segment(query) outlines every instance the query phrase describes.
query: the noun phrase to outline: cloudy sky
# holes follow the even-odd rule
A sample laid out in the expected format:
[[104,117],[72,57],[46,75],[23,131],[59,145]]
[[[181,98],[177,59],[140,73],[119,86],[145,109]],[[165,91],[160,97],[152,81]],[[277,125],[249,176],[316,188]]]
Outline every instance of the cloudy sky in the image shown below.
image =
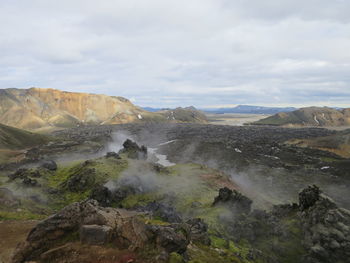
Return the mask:
[[0,0],[0,88],[20,88],[37,87],[123,96],[142,106],[168,107],[193,105],[200,107],[241,104],[262,105],[293,105],[298,106],[321,105],[350,107],[350,0],[344,0],[142,0],[29,0]]

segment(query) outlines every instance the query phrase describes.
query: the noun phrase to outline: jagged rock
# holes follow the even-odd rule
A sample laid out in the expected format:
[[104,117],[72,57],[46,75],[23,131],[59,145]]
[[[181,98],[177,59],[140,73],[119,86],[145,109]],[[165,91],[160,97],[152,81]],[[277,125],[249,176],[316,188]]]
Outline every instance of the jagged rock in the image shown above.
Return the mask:
[[190,232],[189,230],[190,236],[190,238],[192,241],[199,242],[206,245],[210,245],[211,243],[207,230],[208,230],[208,225],[200,218],[194,218],[189,220],[185,222],[190,226]]
[[346,262],[350,256],[350,211],[342,208],[338,208],[334,201],[327,196],[321,193],[321,190],[316,186],[310,186],[299,193],[299,205],[301,210],[300,217],[304,234],[305,245],[309,252],[307,256],[307,262],[318,262],[322,263],[341,262]]
[[141,147],[137,145],[138,144],[134,142],[129,139],[128,139],[123,143],[123,147],[125,147],[118,153],[126,153],[128,157],[128,158],[137,159],[147,159],[147,149],[146,147],[142,145]]
[[181,254],[185,252],[188,244],[189,244],[189,239],[182,233],[187,231],[183,228],[179,229],[169,226],[155,226],[151,225],[153,226],[149,226],[149,228],[156,238],[156,244],[160,247],[164,248],[168,253],[175,252]]
[[219,189],[219,194],[215,199],[213,203],[214,207],[216,205],[223,204],[228,206],[233,210],[236,212],[241,213],[249,213],[251,208],[252,200],[235,190],[232,190],[226,187]]
[[57,166],[56,162],[52,160],[47,160],[49,161],[45,161],[42,165],[42,167],[47,169],[51,171],[55,171],[57,170]]
[[309,186],[305,189],[303,189],[299,194],[299,203],[301,210],[304,210],[314,205],[317,200],[319,200],[319,197],[321,193],[320,189],[315,185],[311,186]]
[[83,244],[84,243],[92,245],[102,245],[107,243],[110,241],[111,237],[112,228],[108,226],[102,225],[103,226],[97,225],[82,225],[79,232],[80,240]]
[[9,175],[8,176],[10,181],[20,178],[21,179],[23,179],[28,176],[28,169],[22,168],[19,169],[15,172]]
[[104,244],[107,242],[112,242],[122,248],[126,248],[129,250],[141,249],[148,245],[152,244],[160,250],[164,250],[168,253],[174,252],[181,253],[185,253],[189,240],[186,230],[186,226],[182,227],[181,224],[165,226],[147,224],[139,217],[140,213],[133,211],[127,211],[122,209],[108,208],[101,207],[94,199],[72,204],[66,207],[56,214],[41,222],[31,231],[25,241],[18,246],[14,254],[12,261],[14,263],[21,263],[26,261],[35,260],[40,257],[43,253],[53,249],[63,240],[74,233],[80,232],[80,237],[82,241],[90,244]]
[[121,159],[121,158],[118,153],[114,152],[106,152],[108,153],[104,156],[107,158],[110,158]]
[[145,206],[137,208],[142,211],[144,211],[151,212],[154,217],[159,217],[165,221],[172,223],[178,223],[182,222],[181,216],[176,211],[173,207],[154,201],[149,203]]
[[111,205],[113,201],[113,197],[111,192],[107,187],[99,185],[93,189],[90,195],[90,198],[98,201],[98,203],[102,206],[107,207]]

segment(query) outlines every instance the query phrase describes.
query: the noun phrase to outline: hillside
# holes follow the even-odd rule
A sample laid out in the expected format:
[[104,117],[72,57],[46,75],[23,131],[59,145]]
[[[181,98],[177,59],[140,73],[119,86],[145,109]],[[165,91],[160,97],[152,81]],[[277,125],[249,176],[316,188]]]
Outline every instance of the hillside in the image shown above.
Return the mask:
[[0,124],[0,149],[22,149],[30,147],[41,144],[47,141],[47,140],[46,136],[29,132],[27,131]]
[[350,125],[350,108],[338,110],[336,109],[325,107],[306,107],[290,112],[278,113],[274,115],[258,121],[251,123],[257,125],[271,125],[280,126],[284,125],[303,126],[317,126],[324,127],[328,126],[331,127],[346,126]]
[[307,139],[299,140],[293,140],[289,142],[291,143],[301,147],[307,147],[331,152],[336,154],[345,158],[350,158],[350,129],[346,129],[348,130],[340,131],[333,135]]
[[46,136],[29,132],[24,130],[19,129],[0,124],[0,163],[5,162],[3,161],[8,161],[23,154],[21,150],[31,147],[42,144],[48,141],[48,139]]
[[[110,96],[95,94],[68,92],[50,89],[29,88],[31,89],[4,89],[0,90],[0,123],[20,128],[31,130],[56,127],[64,128],[69,127],[73,127],[88,124],[117,124],[133,122],[145,122],[149,121],[156,122],[170,122],[184,121],[175,119],[167,118],[166,114],[148,112],[134,105],[128,100],[122,97]],[[197,121],[197,118],[185,118],[185,121]],[[187,116],[193,116],[193,111],[189,111]]]
[[207,123],[207,118],[205,114],[194,107],[189,107],[181,108],[183,107],[178,107],[178,108],[160,111],[161,114],[165,116],[166,119],[170,121],[185,122],[203,123]]

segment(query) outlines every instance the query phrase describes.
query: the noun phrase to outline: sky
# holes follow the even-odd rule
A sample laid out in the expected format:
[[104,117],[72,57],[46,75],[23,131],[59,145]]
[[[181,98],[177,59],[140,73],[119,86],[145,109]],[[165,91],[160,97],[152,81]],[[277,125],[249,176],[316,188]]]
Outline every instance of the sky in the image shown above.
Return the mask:
[[0,0],[0,88],[24,88],[35,87],[123,96],[140,106],[167,107],[185,106],[208,107],[231,106],[241,104],[272,106],[329,106],[350,107],[350,0],[175,0],[93,0]]

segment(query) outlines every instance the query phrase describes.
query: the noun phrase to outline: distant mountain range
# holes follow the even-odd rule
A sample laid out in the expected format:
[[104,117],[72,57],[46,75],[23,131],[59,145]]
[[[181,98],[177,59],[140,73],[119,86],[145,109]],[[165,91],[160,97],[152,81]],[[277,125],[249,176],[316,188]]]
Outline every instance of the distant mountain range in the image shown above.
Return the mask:
[[127,99],[122,97],[84,93],[68,92],[52,89],[31,88],[29,89],[0,89],[0,123],[11,126],[24,129],[33,130],[52,128],[64,128],[73,127],[90,124],[96,125],[107,124],[117,124],[135,122],[193,122],[206,123],[206,116],[193,108],[179,108],[176,110],[157,112],[151,112],[136,106]]
[[235,107],[228,107],[211,109],[207,108],[202,110],[208,113],[222,114],[227,113],[231,113],[250,114],[275,114],[281,112],[288,112],[296,110],[296,108],[292,107],[269,107],[261,106],[243,105],[239,105]]
[[290,112],[284,112],[278,113],[274,115],[260,120],[252,123],[252,124],[257,125],[264,125],[287,126],[317,126],[322,127],[329,126],[327,127],[350,126],[350,108],[342,109],[337,109],[326,107],[306,107]]

